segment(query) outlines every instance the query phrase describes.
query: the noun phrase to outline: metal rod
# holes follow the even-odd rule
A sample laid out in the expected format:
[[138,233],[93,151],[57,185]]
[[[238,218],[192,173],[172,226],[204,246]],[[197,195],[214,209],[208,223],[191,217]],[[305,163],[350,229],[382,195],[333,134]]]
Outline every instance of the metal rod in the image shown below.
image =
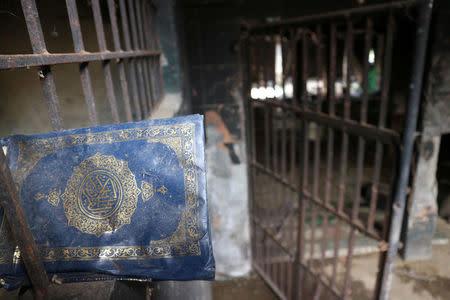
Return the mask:
[[[102,64],[106,89],[106,94],[110,107],[114,124],[115,123],[119,123],[119,117],[114,89],[113,81],[111,71],[110,64],[110,60],[104,60]],[[108,50],[107,48],[106,41],[100,7],[99,0],[92,0],[92,7],[97,37],[98,44],[100,52],[104,52]]]
[[[82,88],[84,96],[88,110],[88,114],[91,126],[99,126],[98,117],[95,107],[95,102],[90,74],[87,62],[83,62],[79,64],[79,68]],[[85,50],[81,30],[78,13],[77,9],[76,0],[66,0],[66,5],[74,44],[74,48],[75,52],[79,53],[83,53]]]
[[[145,91],[147,100],[146,103],[149,115],[150,115],[153,107],[152,102],[153,102],[152,95],[148,65],[146,60],[141,59],[142,68],[143,70]],[[146,43],[144,38],[144,34],[143,17],[142,15],[144,11],[142,7],[142,0],[135,0],[136,8],[137,23],[138,31],[138,37],[139,45],[140,49],[146,49]]]
[[[137,71],[138,89],[140,94],[141,106],[144,118],[148,118],[148,108],[147,104],[145,87],[143,71],[142,66],[142,62],[137,59],[133,61],[135,63]],[[137,0],[128,0],[128,9],[130,20],[131,29],[133,45],[134,50],[140,49],[139,44],[138,35],[136,22],[135,1]]]
[[[305,241],[304,237],[305,225],[305,219],[307,199],[302,192],[299,195],[299,205],[297,241],[297,255],[296,260],[300,263],[304,260]],[[300,190],[308,190],[308,165],[309,127],[308,120],[302,120],[302,149],[301,153],[302,155],[300,168],[302,172],[300,184]],[[302,102],[303,109],[306,109],[307,94],[306,85],[308,70],[308,37],[305,30],[302,35]],[[299,285],[297,299],[302,299],[304,275],[302,269],[298,269],[299,274],[297,284]]]
[[[142,120],[142,112],[140,106],[140,102],[138,89],[137,84],[136,71],[134,59],[127,62],[130,79],[130,88],[131,94],[133,101],[137,120]],[[125,4],[125,0],[120,0],[119,2],[121,18],[122,31],[125,44],[125,48],[127,51],[134,52],[132,51],[130,35],[130,30],[128,24],[127,10]]]
[[370,124],[361,124],[358,122],[351,120],[345,120],[342,118],[332,115],[328,115],[324,113],[319,113],[308,109],[306,110],[302,108],[278,102],[266,99],[267,100],[250,99],[251,102],[264,103],[283,108],[291,111],[307,121],[311,121],[319,123],[324,126],[330,127],[328,129],[340,130],[356,136],[363,135],[366,139],[377,140],[384,144],[399,144],[400,138],[399,134],[396,131],[384,128],[378,128]]
[[[382,77],[382,82],[381,101],[378,126],[380,128],[384,128],[386,118],[389,93],[392,64],[392,54],[394,35],[395,21],[394,16],[390,13],[387,24],[388,32],[387,30],[386,45]],[[374,169],[372,180],[371,196],[370,200],[368,222],[367,226],[369,230],[374,230],[374,221],[377,204],[379,182],[383,159],[383,145],[377,141],[376,146]]]
[[[123,59],[117,61],[117,66],[119,73],[119,77],[124,105],[126,120],[129,122],[133,122],[131,110],[129,94],[128,89],[128,82],[126,76],[125,68]],[[115,2],[114,0],[108,0],[107,3],[113,37],[114,49],[116,52],[121,51],[121,47],[119,30],[118,25]]]
[[[155,49],[152,42],[152,36],[151,32],[152,26],[152,18],[150,5],[146,0],[144,3],[144,14],[143,18],[145,22],[144,25],[144,33],[146,49]],[[151,97],[151,106],[153,107],[157,105],[158,99],[158,93],[157,86],[155,83],[155,75],[160,75],[156,71],[154,67],[154,63],[153,59],[146,59],[146,66],[148,70],[149,74],[150,83]]]
[[[60,106],[51,69],[48,65],[43,65],[38,68],[39,77],[45,100],[46,100],[47,108],[51,121],[52,127],[54,131],[59,131],[63,129],[63,122],[60,110]],[[38,56],[42,55],[46,55],[47,51],[41,25],[35,0],[21,0],[22,8],[26,23],[33,51],[34,55]],[[0,60],[5,57],[0,56]]]
[[[328,114],[327,118],[334,117],[335,113],[335,88],[336,66],[336,24],[332,22],[330,30],[330,42],[329,51],[330,58],[328,80],[328,99],[329,105],[328,110]],[[332,187],[333,171],[334,149],[334,132],[332,127],[328,125],[327,146],[327,163],[326,174],[325,195],[324,200],[327,205],[330,201],[330,196]]]
[[28,54],[6,55],[0,55],[0,70],[5,69],[28,68],[32,67],[47,66],[61,64],[78,63],[94,61],[101,61],[119,59],[139,57],[149,57],[153,56],[158,57],[161,55],[161,51],[145,50],[139,50],[135,51],[121,51],[117,52],[113,51],[99,52],[66,53],[51,54],[47,52],[40,54]]
[[276,28],[283,26],[292,26],[313,21],[315,21],[340,17],[344,17],[343,18],[360,14],[364,14],[369,13],[380,11],[392,8],[401,8],[405,7],[412,6],[418,3],[424,2],[426,0],[405,0],[401,1],[395,1],[387,3],[371,5],[363,6],[347,9],[335,11],[319,14],[304,16],[296,18],[288,18],[278,22],[273,22],[269,24],[263,24],[249,25],[251,32],[259,30],[259,29]]
[[34,239],[20,200],[16,185],[13,179],[4,153],[0,149],[0,204],[4,209],[6,217],[11,229],[14,239],[18,246],[21,253],[21,258],[25,266],[26,271],[38,299],[42,299],[47,292],[47,288],[49,284],[48,278],[41,260],[40,260],[38,248]]
[[410,163],[413,152],[415,129],[416,131],[421,96],[423,75],[424,71],[428,38],[433,0],[429,0],[418,9],[419,15],[417,25],[415,46],[411,80],[403,138],[399,169],[400,170],[395,193],[394,202],[392,206],[392,213],[389,234],[389,244],[387,252],[382,256],[383,266],[379,276],[380,288],[377,297],[379,299],[388,299],[391,288],[394,268],[394,263],[397,255],[401,230],[405,207],[406,191],[408,187],[408,181],[410,174]]
[[[372,43],[372,34],[373,36],[372,28],[373,24],[371,19],[367,17],[367,20],[363,61],[363,93],[360,114],[360,123],[365,124],[367,120],[367,109],[369,93],[369,65],[368,58]],[[363,176],[364,159],[365,149],[365,141],[363,137],[358,137],[358,142],[357,165],[355,191],[352,208],[352,219],[354,223],[359,217],[359,210],[361,190],[361,180]],[[350,277],[354,246],[355,232],[352,228],[350,232],[347,260],[346,258],[346,270],[344,282],[344,298],[347,299],[350,297]]]

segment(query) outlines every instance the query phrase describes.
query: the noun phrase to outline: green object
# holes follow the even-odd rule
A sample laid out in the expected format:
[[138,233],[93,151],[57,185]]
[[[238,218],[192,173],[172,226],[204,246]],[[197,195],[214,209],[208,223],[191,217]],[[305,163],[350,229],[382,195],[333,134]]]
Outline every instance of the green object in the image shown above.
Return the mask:
[[377,82],[377,71],[375,67],[371,67],[370,71],[369,72],[368,78],[369,86],[369,92],[374,92],[378,90],[379,88]]

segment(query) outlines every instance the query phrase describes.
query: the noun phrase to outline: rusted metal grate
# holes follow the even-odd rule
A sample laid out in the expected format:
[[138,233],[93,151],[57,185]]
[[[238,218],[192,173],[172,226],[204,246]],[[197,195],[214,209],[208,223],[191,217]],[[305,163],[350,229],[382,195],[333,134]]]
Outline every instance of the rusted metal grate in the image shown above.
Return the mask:
[[[48,53],[35,0],[23,0],[21,3],[33,51],[33,54],[0,55],[0,69],[11,69],[37,67],[53,129],[62,131],[63,123],[56,87],[51,70],[51,66],[61,64],[78,63],[84,97],[87,105],[90,123],[94,126],[99,124],[89,69],[89,62],[101,61],[103,70],[107,97],[114,122],[140,120],[149,116],[153,107],[157,105],[163,96],[163,84],[159,59],[161,54],[158,37],[155,30],[155,7],[151,1],[135,0],[110,0],[106,1],[110,22],[114,45],[113,49],[108,49],[104,29],[100,1],[96,0],[91,1],[99,52],[87,52],[84,46],[76,0],[67,0],[66,5],[74,46],[74,53]],[[120,120],[111,70],[111,64],[117,64],[126,120]],[[121,44],[121,34],[124,41],[124,48]],[[133,102],[133,110],[130,103]]]
[[[393,3],[364,7],[275,23],[251,25],[245,33],[243,48],[248,97],[247,108],[251,205],[253,266],[282,299],[352,299],[352,261],[355,254],[355,240],[363,238],[372,241],[379,249],[379,270],[374,270],[375,299],[387,299],[391,282],[393,262],[397,253],[415,127],[417,115],[431,7],[432,2],[416,1],[399,1]],[[405,100],[406,121],[404,128],[395,128],[387,122],[392,119],[391,77],[397,20],[401,17],[398,9],[406,5],[418,8],[417,31],[410,88],[408,107]],[[275,50],[278,44],[282,48],[283,72],[280,82],[275,65]],[[371,77],[376,67],[380,78],[376,92],[370,92],[374,81]],[[374,47],[379,54],[376,65],[368,60]],[[359,93],[352,91],[352,83],[356,82],[359,74]],[[362,201],[363,184],[367,186],[366,201]],[[292,82],[293,93],[288,92],[286,81]],[[345,87],[338,93],[338,81]],[[314,91],[309,84],[317,86]]]
[[[63,64],[78,64],[82,89],[87,106],[87,111],[91,126],[99,125],[98,113],[96,109],[92,82],[89,70],[89,62],[101,62],[106,89],[106,95],[114,123],[125,121],[130,122],[147,118],[163,97],[163,81],[160,63],[161,52],[155,26],[156,8],[151,0],[109,0],[105,1],[91,0],[91,4],[99,52],[89,52],[85,50],[76,0],[66,0],[67,13],[71,29],[74,49],[74,53],[48,53],[35,0],[21,0],[22,9],[32,48],[33,54],[0,55],[0,70],[24,68],[37,68],[42,89],[53,130],[60,131],[64,128],[56,86],[52,73],[52,66]],[[47,276],[38,255],[38,251],[25,216],[3,152],[0,155],[1,187],[2,196],[0,202],[4,209],[15,239],[21,251],[23,260],[37,297],[45,295],[48,282]],[[124,104],[125,120],[120,120],[115,91],[117,82],[114,81],[111,68],[113,64],[117,65],[121,95]],[[113,43],[113,50],[107,47],[103,21],[102,8],[107,11],[111,28]]]

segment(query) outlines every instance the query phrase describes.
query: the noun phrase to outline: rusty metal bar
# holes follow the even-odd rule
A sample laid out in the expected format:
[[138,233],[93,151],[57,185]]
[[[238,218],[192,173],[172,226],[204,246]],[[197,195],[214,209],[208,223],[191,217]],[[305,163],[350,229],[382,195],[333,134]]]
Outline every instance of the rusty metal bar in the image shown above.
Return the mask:
[[[95,102],[90,74],[87,61],[79,64],[79,68],[82,87],[85,100],[87,105],[90,124],[93,126],[97,126],[99,125],[97,113],[95,107]],[[66,0],[66,4],[74,45],[74,49],[76,53],[83,53],[85,49],[80,26],[79,18],[77,8],[76,0]]]
[[266,24],[259,24],[251,25],[250,23],[250,28],[252,32],[254,31],[268,29],[277,29],[282,26],[293,26],[309,22],[335,18],[339,17],[346,18],[350,16],[355,16],[355,15],[371,13],[381,11],[388,9],[404,8],[405,7],[413,6],[419,3],[425,2],[427,0],[405,0],[401,1],[395,1],[387,3],[368,5],[335,11],[312,15],[304,16],[296,18],[288,18],[278,22],[273,22]]
[[277,107],[272,107],[271,116],[272,116],[272,120],[271,124],[272,126],[271,130],[272,134],[272,169],[275,173],[279,173],[278,166],[278,142],[277,121]]
[[[392,52],[394,36],[395,21],[394,16],[390,14],[387,25],[388,30],[387,32],[385,54],[383,65],[382,82],[381,101],[378,125],[379,128],[384,128],[386,120],[387,108],[389,93],[392,64]],[[383,145],[376,141],[376,147],[373,178],[372,181],[371,196],[370,200],[368,221],[367,226],[369,230],[374,230],[374,220],[376,209],[379,182],[383,158]]]
[[[126,76],[125,68],[124,63],[125,63],[123,59],[117,61],[117,66],[119,73],[119,79],[121,87],[123,102],[124,100],[124,107],[126,119],[128,122],[132,122],[133,120],[131,111],[129,94],[128,89],[128,82]],[[114,49],[117,52],[121,51],[120,37],[117,18],[116,11],[115,0],[108,0],[107,2],[109,15],[110,19],[112,33],[113,37]]]
[[[330,29],[330,62],[328,78],[328,113],[330,117],[334,117],[335,111],[335,90],[334,92],[336,77],[336,36],[337,32],[336,24],[332,22]],[[334,150],[334,132],[332,128],[328,128],[327,155],[327,170],[325,190],[325,205],[330,204],[330,196],[333,183],[333,172]],[[337,272],[338,257],[336,255],[339,250],[340,226],[336,226],[334,245],[334,250],[333,269],[331,277],[331,288],[335,287]],[[325,252],[325,243],[322,243],[322,261],[324,260]],[[322,263],[322,269],[325,267]]]
[[19,247],[24,265],[37,299],[43,299],[46,293],[49,282],[47,275],[39,255],[39,251],[34,239],[20,200],[16,185],[12,177],[7,160],[2,150],[0,150],[0,204],[4,209],[7,220],[9,224],[15,241]]
[[[297,164],[296,163],[297,141],[296,143],[297,135],[297,123],[295,118],[295,114],[291,114],[294,118],[290,133],[290,178],[291,184],[295,184],[295,177]],[[296,31],[292,30],[291,29],[290,33],[292,41],[288,43],[290,48],[289,52],[291,52],[293,56],[292,61],[292,71],[293,93],[293,105],[296,106],[297,92],[298,94],[297,87],[297,36]],[[283,91],[285,88],[283,85]]]
[[[162,70],[159,65],[159,59],[151,59],[149,63],[152,74],[155,74],[157,76],[152,76],[152,81],[154,93],[154,97],[155,105],[158,104],[161,99],[162,95],[163,84],[162,77]],[[150,49],[159,49],[159,40],[158,36],[154,22],[155,18],[155,10],[149,5],[147,5],[148,25],[149,34],[148,32],[149,46]]]
[[[363,93],[360,114],[360,123],[365,124],[367,120],[367,109],[369,93],[369,66],[368,57],[372,42],[373,26],[371,18],[367,18],[366,23],[365,41],[363,61]],[[365,142],[364,138],[360,137],[358,139],[357,166],[355,192],[352,207],[352,221],[355,222],[359,217],[359,210],[361,190],[361,179],[363,174],[365,147]],[[344,299],[350,299],[350,279],[355,237],[355,230],[350,230],[348,253],[346,263],[346,270],[344,282]]]
[[[162,67],[160,62],[160,58],[159,57],[155,59],[154,58],[155,67],[158,71],[159,76],[158,95],[158,101],[160,101],[164,96],[164,81]],[[151,5],[151,22],[152,22],[151,26],[154,44],[155,49],[161,49],[159,36],[154,22],[155,18],[156,10],[155,6]]]
[[[63,122],[60,110],[60,106],[51,69],[48,65],[43,65],[38,68],[38,72],[42,89],[51,121],[52,127],[54,131],[59,131],[63,129]],[[36,5],[35,0],[21,0],[22,8],[26,23],[33,51],[36,56],[46,55],[47,51],[43,33]],[[0,61],[3,61],[4,57],[0,57]]]
[[[102,61],[102,65],[104,73],[105,84],[106,88],[106,94],[111,110],[112,116],[114,123],[119,123],[119,117],[114,89],[113,81],[111,71],[110,64],[110,60]],[[92,7],[97,37],[98,44],[100,52],[108,51],[106,41],[100,7],[99,0],[92,0]]]
[[285,109],[290,110],[301,117],[304,120],[316,122],[335,130],[340,130],[356,136],[364,136],[366,139],[377,140],[384,144],[399,144],[400,136],[396,131],[385,128],[379,128],[370,124],[361,124],[358,122],[351,120],[346,120],[337,116],[328,114],[315,112],[308,109],[306,110],[302,108],[270,100],[266,100],[250,99],[250,101],[261,103],[266,103],[274,106],[278,106]]
[[267,169],[271,168],[270,167],[270,140],[269,136],[270,130],[270,110],[268,105],[264,105],[264,136],[265,136],[264,140],[265,148],[264,146],[265,152],[264,150],[265,158],[264,162]]
[[338,212],[333,206],[329,204],[325,204],[322,200],[314,197],[307,191],[303,191],[304,196],[324,210],[329,214],[335,216],[346,223],[351,227],[359,231],[365,235],[378,241],[382,241],[383,240],[381,236],[374,232],[369,232],[365,227],[365,225],[357,220],[355,222],[352,218],[346,214],[341,212]]
[[[313,196],[307,191],[303,191],[302,194],[316,205],[325,210],[330,214],[337,217],[346,223],[367,236],[372,238],[378,241],[382,241],[382,237],[377,233],[372,231],[368,231],[363,223],[357,221],[355,222],[346,214],[342,212],[337,211],[333,206],[329,204],[325,204],[323,200],[319,198]],[[293,186],[286,180],[285,180],[271,170],[256,162],[252,163],[251,162],[251,166],[260,171],[270,176],[274,180],[288,188],[294,192],[298,192],[297,186]]]
[[[146,103],[147,102],[146,97],[145,85],[144,81],[142,64],[140,60],[136,59],[134,62],[136,66],[137,71],[138,89],[140,93],[140,97],[142,110],[144,118],[148,118],[148,107]],[[133,45],[134,50],[140,49],[136,22],[135,3],[134,5],[135,0],[128,0],[128,9],[130,21]]]
[[[151,30],[152,26],[151,24],[152,20],[150,4],[146,0],[143,4],[144,6],[143,11],[144,17],[143,15],[144,23],[144,31],[145,45],[146,49],[154,49],[152,43],[152,39]],[[156,106],[158,101],[158,97],[157,93],[158,93],[155,83],[155,75],[156,73],[154,69],[153,63],[153,59],[145,59],[147,69],[149,73],[150,86],[151,96],[151,101],[150,103],[152,107]]]
[[[348,20],[347,28],[346,41],[346,56],[347,60],[346,75],[346,83],[348,88],[346,90],[344,104],[344,113],[343,117],[346,121],[350,119],[350,115],[351,107],[350,91],[349,87],[351,78],[351,72],[353,51],[353,28],[352,24],[350,20]],[[348,154],[348,147],[349,137],[346,132],[342,132],[342,136],[341,153],[340,162],[341,160],[340,169],[339,194],[338,199],[338,211],[343,211],[345,197],[346,185],[347,170]],[[366,78],[366,73],[364,73],[364,78]]]
[[[335,91],[336,65],[336,34],[337,29],[335,23],[332,23],[330,30],[330,46],[329,52],[330,58],[328,80],[328,99],[329,105],[327,118],[333,118],[335,114]],[[328,129],[327,142],[327,159],[326,178],[325,195],[324,200],[327,205],[330,201],[330,195],[332,186],[333,170],[333,159],[334,155],[333,151],[334,143],[334,133],[333,129],[330,125]]]
[[[300,263],[303,261],[305,248],[304,238],[305,222],[306,204],[307,198],[305,198],[303,193],[299,193],[299,209],[297,229],[297,253],[296,260]],[[309,125],[307,120],[302,120],[302,135],[301,168],[302,172],[300,184],[300,190],[306,190],[308,187],[308,165]],[[303,109],[306,109],[307,94],[306,85],[308,70],[308,34],[303,30],[302,37],[302,103]],[[298,299],[302,299],[303,287],[303,269],[298,269],[298,281],[297,279],[298,288],[297,295]]]
[[[312,195],[316,198],[320,198],[319,197],[320,164],[321,144],[321,126],[319,126],[319,123],[315,123],[316,125],[316,134],[314,146],[314,152],[313,191]],[[320,24],[316,26],[317,47],[316,56],[316,65],[317,71],[316,76],[318,81],[320,81],[323,64],[322,62],[323,58],[322,47],[323,49],[322,31],[322,27]],[[322,88],[318,88],[317,95],[316,112],[321,112],[324,98],[323,92]],[[324,263],[325,249],[324,244],[326,240],[324,237],[322,240],[322,247],[320,262],[321,273],[325,272],[324,271]],[[315,241],[313,232],[311,235],[311,257],[314,247]],[[317,215],[317,207],[313,203],[313,210],[312,215],[315,216]],[[318,294],[320,297],[321,290],[318,290]],[[316,221],[313,222],[314,226],[316,225]],[[320,287],[323,286],[318,283]],[[323,230],[323,235],[325,232]]]
[[78,63],[96,61],[100,61],[129,58],[140,57],[150,57],[152,56],[159,57],[161,53],[160,51],[147,50],[139,51],[121,51],[117,52],[113,51],[101,52],[66,53],[58,53],[54,54],[46,52],[41,54],[27,54],[5,55],[0,55],[0,70],[5,69],[27,68],[34,67],[50,66],[59,64]]
[[[136,70],[134,62],[134,58],[127,63],[129,76],[130,76],[130,89],[131,95],[133,99],[134,107],[137,120],[142,120],[142,112],[140,106],[140,102],[138,89],[137,85]],[[139,52],[137,51],[132,51],[130,35],[130,29],[129,31],[127,12],[126,6],[124,0],[120,0],[119,3],[123,36],[125,45],[125,49],[130,52]]]
[[[337,36],[337,25],[332,22],[330,29],[330,60],[328,82],[328,99],[329,103],[328,112],[330,117],[335,117],[335,84],[336,76]],[[327,142],[327,158],[326,181],[326,185],[324,203],[326,205],[330,205],[330,196],[332,188],[334,155],[334,133],[333,129],[329,127],[328,129]],[[321,271],[324,272],[324,259],[326,248],[326,238],[324,233],[321,246]],[[332,277],[330,286],[335,288],[335,284],[337,265],[337,257],[335,257],[333,263]],[[340,220],[337,222],[335,239],[339,239],[340,229]],[[328,217],[326,213],[324,216],[324,221],[328,222]]]
[[281,299],[285,300],[290,299],[286,297],[283,292],[273,280],[267,274],[264,269],[259,266],[259,265],[254,263],[252,266],[257,272],[264,280],[277,295],[280,299]]
[[[144,37],[143,15],[142,0],[135,0],[136,8],[137,23],[138,35],[138,40],[140,49],[146,49],[146,43]],[[147,100],[146,103],[148,110],[149,116],[153,108],[152,101],[152,93],[150,85],[150,80],[148,67],[147,60],[141,59],[142,66],[144,78],[144,85]]]
[[416,37],[411,81],[407,109],[402,146],[399,169],[400,170],[395,193],[394,202],[392,208],[392,214],[389,235],[389,244],[387,252],[383,254],[381,259],[382,263],[382,268],[379,273],[378,282],[379,290],[377,290],[377,299],[388,299],[391,288],[395,260],[397,255],[401,230],[405,208],[406,191],[408,187],[408,181],[410,174],[410,164],[413,151],[415,130],[416,130],[422,86],[426,54],[433,0],[429,0],[419,7],[419,17],[417,21]]

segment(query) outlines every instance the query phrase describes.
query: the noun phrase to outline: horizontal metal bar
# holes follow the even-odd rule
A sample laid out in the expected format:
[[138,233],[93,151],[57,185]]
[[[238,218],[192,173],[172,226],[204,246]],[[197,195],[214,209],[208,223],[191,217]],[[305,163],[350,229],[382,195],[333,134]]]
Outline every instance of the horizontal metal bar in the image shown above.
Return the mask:
[[352,15],[356,15],[376,12],[385,10],[390,9],[401,8],[414,5],[426,1],[424,0],[404,0],[402,1],[395,1],[387,3],[378,4],[363,6],[340,10],[323,13],[319,14],[310,15],[294,18],[289,18],[281,21],[263,24],[250,24],[249,27],[250,31],[255,31],[259,29],[265,29],[282,27],[287,25],[291,27],[294,25],[301,24],[309,22],[335,18],[342,17],[347,17]]
[[253,262],[252,265],[252,266],[259,275],[261,276],[264,281],[273,291],[280,299],[286,300],[288,299],[285,295],[285,294],[277,285],[263,270],[258,264]]
[[255,216],[251,216],[251,221],[253,221],[255,225],[257,225],[259,229],[263,231],[279,248],[293,260],[294,260],[294,254],[289,251],[284,245],[282,245],[281,241],[278,239],[260,222],[260,218],[259,218]]
[[376,232],[372,232],[367,230],[362,223],[356,222],[352,220],[352,218],[341,212],[335,209],[332,205],[324,203],[318,198],[312,196],[308,191],[302,190],[303,197],[304,196],[314,204],[319,206],[323,209],[342,220],[350,226],[364,234],[378,241],[384,241]]
[[295,106],[277,102],[273,100],[265,100],[249,99],[252,101],[263,104],[267,104],[277,106],[295,113],[306,120],[315,122],[320,125],[330,127],[357,136],[362,136],[366,138],[375,140],[385,144],[393,144],[398,145],[400,142],[400,135],[395,131],[385,128],[381,128],[368,124],[362,124],[352,120],[348,120],[335,116],[331,116],[324,113],[316,112]]
[[343,298],[339,295],[339,291],[336,288],[329,285],[325,280],[321,274],[317,274],[312,270],[304,264],[300,262],[295,262],[298,263],[299,263],[300,267],[304,269],[313,277],[330,291],[331,291],[336,298],[337,299],[341,299]]
[[93,61],[99,61],[128,58],[157,56],[161,55],[161,51],[145,50],[139,50],[137,51],[116,51],[94,52],[68,53],[64,53],[52,54],[48,53],[40,54],[30,54],[8,55],[0,55],[0,69],[12,69],[19,68],[61,64],[86,62]]
[[295,192],[298,190],[297,186],[296,186],[292,184],[287,180],[282,178],[282,177],[271,170],[265,167],[261,164],[257,162],[252,161],[249,165],[264,173],[272,177],[277,181],[286,187],[290,189],[294,192]]

